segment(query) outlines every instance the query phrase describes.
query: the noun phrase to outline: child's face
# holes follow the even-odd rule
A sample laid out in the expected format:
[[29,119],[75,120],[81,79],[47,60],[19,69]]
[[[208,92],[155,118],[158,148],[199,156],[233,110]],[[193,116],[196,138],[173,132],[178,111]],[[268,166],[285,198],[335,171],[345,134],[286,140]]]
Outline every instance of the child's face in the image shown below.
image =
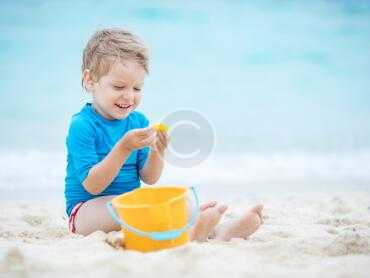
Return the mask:
[[141,91],[143,86],[145,75],[146,74],[144,68],[136,62],[128,60],[123,63],[119,61],[114,62],[108,73],[100,78],[98,82],[93,82],[88,75],[83,77],[88,79],[87,88],[92,94],[93,100],[93,106],[97,112],[107,119],[111,120],[116,119],[124,119],[140,104],[141,98]]

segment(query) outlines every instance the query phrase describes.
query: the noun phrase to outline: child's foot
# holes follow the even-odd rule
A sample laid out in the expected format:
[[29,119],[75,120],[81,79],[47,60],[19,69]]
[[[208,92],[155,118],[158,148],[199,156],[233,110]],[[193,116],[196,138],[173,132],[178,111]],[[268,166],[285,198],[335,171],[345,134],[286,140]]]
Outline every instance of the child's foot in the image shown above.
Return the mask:
[[206,241],[209,236],[214,230],[215,227],[219,222],[227,207],[226,205],[217,205],[216,207],[216,202],[210,202],[213,204],[207,206],[207,204],[201,206],[201,212],[190,234],[191,240],[200,241]]
[[256,205],[256,206],[231,223],[231,224],[223,229],[217,233],[216,239],[224,241],[228,241],[232,238],[241,238],[246,239],[256,231],[263,222],[263,214],[262,216],[263,205]]

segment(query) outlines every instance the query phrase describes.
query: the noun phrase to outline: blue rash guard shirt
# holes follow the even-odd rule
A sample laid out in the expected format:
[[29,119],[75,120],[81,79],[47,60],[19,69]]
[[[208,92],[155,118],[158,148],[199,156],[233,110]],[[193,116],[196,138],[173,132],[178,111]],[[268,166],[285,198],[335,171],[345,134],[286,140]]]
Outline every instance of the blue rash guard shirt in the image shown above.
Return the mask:
[[80,112],[72,116],[66,140],[67,154],[67,165],[65,183],[66,212],[69,217],[73,208],[77,204],[100,196],[113,195],[118,195],[132,190],[140,186],[140,179],[139,172],[143,167],[149,152],[149,147],[147,147],[133,151],[129,156],[113,181],[106,187],[104,191],[96,195],[93,195],[86,191],[82,184],[92,167],[104,159],[118,141],[131,129],[148,127],[149,123],[148,119],[141,112],[135,111],[131,112],[125,119],[119,120],[108,120],[96,112],[91,103],[87,103]]

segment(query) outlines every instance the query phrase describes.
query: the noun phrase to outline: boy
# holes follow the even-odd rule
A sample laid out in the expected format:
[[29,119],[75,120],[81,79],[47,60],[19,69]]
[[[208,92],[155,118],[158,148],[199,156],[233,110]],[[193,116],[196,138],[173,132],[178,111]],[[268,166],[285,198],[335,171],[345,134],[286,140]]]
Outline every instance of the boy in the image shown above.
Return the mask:
[[[86,235],[98,229],[107,232],[121,229],[113,221],[108,213],[105,204],[117,195],[130,191],[140,186],[140,179],[147,184],[155,184],[163,171],[164,163],[163,157],[170,138],[165,131],[158,131],[149,126],[149,122],[145,115],[135,110],[141,102],[144,79],[149,70],[149,62],[148,49],[140,38],[128,31],[121,29],[105,29],[96,32],[89,41],[83,53],[82,76],[82,86],[92,95],[92,103],[87,103],[78,114],[73,115],[70,125],[66,142],[67,150],[67,174],[65,180],[66,211],[69,217],[70,232]],[[233,237],[247,237],[256,230],[262,222],[262,206],[256,206],[217,234],[213,233],[216,226],[227,207],[213,202],[201,205],[201,213],[191,233],[191,240],[205,240],[211,235],[222,240],[228,240]]]

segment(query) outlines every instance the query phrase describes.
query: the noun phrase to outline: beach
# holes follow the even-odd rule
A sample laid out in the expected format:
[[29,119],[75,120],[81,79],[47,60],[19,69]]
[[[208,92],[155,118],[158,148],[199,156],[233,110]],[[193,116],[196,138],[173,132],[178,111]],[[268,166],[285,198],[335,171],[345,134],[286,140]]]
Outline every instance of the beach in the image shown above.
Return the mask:
[[[0,5],[1,50],[0,119],[0,277],[229,277],[370,277],[370,54],[369,49],[370,19],[370,1],[124,1],[2,1]],[[257,203],[264,205],[265,223],[247,240],[233,239],[229,242],[210,241],[202,243],[191,242],[178,248],[145,254],[121,248],[119,232],[106,233],[98,231],[85,237],[69,233],[64,192],[67,162],[66,140],[72,117],[95,98],[81,84],[84,48],[95,30],[111,27],[124,28],[138,35],[150,47],[149,71],[144,83],[140,82],[142,101],[136,109],[147,117],[151,125],[162,122],[168,124],[171,140],[164,170],[156,185],[195,186],[202,202],[214,200],[230,205],[220,224],[224,225]],[[193,154],[203,159],[187,160]]]
[[[146,277],[150,276],[161,277],[317,277],[367,277],[370,270],[370,194],[366,192],[328,194],[294,194],[282,196],[270,194],[257,200],[264,204],[266,217],[265,222],[258,231],[247,240],[233,239],[229,242],[210,241],[203,243],[192,242],[177,248],[145,254],[133,251],[125,250],[117,244],[120,232],[105,233],[98,231],[86,237],[69,233],[63,203],[55,201],[45,202],[26,201],[0,202],[0,277]],[[234,218],[245,209],[257,202],[255,198],[239,198],[233,200],[220,225]]]

